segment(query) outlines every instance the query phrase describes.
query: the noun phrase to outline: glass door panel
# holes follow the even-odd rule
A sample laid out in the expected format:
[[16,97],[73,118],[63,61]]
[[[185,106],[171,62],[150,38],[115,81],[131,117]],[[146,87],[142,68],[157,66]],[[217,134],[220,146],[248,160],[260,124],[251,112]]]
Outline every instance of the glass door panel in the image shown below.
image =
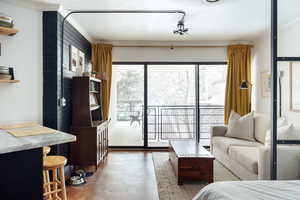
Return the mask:
[[144,146],[143,118],[144,102],[144,65],[113,65],[112,76],[111,100],[110,107],[110,115],[111,121],[109,127],[109,146]]
[[148,146],[153,147],[161,147],[168,146],[168,141],[171,139],[192,139],[196,137],[195,128],[196,120],[195,97],[195,65],[148,65]]
[[210,130],[212,126],[223,125],[224,123],[224,109],[225,93],[227,70],[227,65],[199,65],[199,95],[200,117],[199,121],[200,125],[200,143],[205,146],[210,146]]

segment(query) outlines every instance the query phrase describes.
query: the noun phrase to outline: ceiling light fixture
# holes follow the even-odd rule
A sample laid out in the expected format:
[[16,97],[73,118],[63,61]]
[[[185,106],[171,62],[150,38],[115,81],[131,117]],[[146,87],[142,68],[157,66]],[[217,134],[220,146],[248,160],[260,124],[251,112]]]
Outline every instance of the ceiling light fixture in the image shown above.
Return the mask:
[[190,29],[186,28],[185,29],[184,21],[183,17],[178,23],[177,25],[177,29],[173,31],[174,34],[185,35],[188,31]]

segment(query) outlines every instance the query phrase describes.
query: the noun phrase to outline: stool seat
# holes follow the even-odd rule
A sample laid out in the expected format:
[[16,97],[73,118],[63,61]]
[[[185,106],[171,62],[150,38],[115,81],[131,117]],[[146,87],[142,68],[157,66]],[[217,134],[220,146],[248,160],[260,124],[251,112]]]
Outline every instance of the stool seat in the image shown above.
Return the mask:
[[50,153],[51,148],[47,146],[46,146],[44,147],[43,148],[43,155],[45,156]]
[[61,156],[46,156],[43,160],[43,165],[45,170],[56,168],[58,168],[65,165],[67,163],[67,159],[65,157]]
[[[44,199],[49,200],[67,200],[67,196],[65,184],[64,167],[67,163],[67,159],[63,156],[45,156],[43,159],[43,164],[44,182],[43,186],[44,190]],[[49,175],[49,171],[52,171],[52,181],[49,176]]]

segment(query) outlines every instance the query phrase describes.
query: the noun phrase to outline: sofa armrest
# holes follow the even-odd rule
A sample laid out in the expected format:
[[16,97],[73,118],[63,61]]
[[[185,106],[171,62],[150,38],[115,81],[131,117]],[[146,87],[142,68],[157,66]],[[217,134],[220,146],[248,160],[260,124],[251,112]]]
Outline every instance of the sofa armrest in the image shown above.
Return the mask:
[[211,137],[218,136],[225,136],[225,135],[227,131],[227,126],[212,126],[211,129]]
[[[296,155],[300,155],[300,145],[278,145],[277,148],[277,176],[278,180],[295,180],[300,178],[299,176],[300,172],[300,159],[296,157],[298,156]],[[270,146],[263,146],[259,148],[258,173],[258,179],[261,180],[270,180]]]

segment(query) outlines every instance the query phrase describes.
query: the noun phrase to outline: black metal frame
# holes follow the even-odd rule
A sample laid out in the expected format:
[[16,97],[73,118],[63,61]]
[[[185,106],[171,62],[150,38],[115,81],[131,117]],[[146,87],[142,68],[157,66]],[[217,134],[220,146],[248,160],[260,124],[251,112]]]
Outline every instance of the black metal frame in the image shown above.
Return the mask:
[[[195,83],[196,85],[195,90],[196,88],[195,94],[196,110],[196,141],[200,143],[200,123],[197,123],[198,122],[200,118],[200,114],[199,95],[199,66],[202,65],[227,65],[226,61],[222,62],[218,61],[206,62],[176,62],[168,61],[164,62],[160,61],[150,61],[141,62],[143,61],[133,62],[129,62],[117,61],[112,63],[114,64],[112,65],[140,65],[144,67],[144,119],[144,123],[147,124],[148,120],[147,114],[148,110],[147,111],[148,105],[148,65],[195,65]],[[148,144],[148,126],[143,125],[145,126],[143,127],[144,133],[144,146],[109,146],[110,148],[115,149],[165,149],[169,147],[149,147]]]
[[287,62],[300,61],[300,57],[278,57],[278,0],[271,0],[271,65],[272,63],[271,72],[272,81],[271,96],[271,125],[272,123],[271,132],[271,146],[270,157],[271,155],[270,164],[270,174],[271,180],[277,180],[277,144],[300,144],[300,140],[277,140],[277,90],[278,86],[277,82],[278,72],[278,62]]

